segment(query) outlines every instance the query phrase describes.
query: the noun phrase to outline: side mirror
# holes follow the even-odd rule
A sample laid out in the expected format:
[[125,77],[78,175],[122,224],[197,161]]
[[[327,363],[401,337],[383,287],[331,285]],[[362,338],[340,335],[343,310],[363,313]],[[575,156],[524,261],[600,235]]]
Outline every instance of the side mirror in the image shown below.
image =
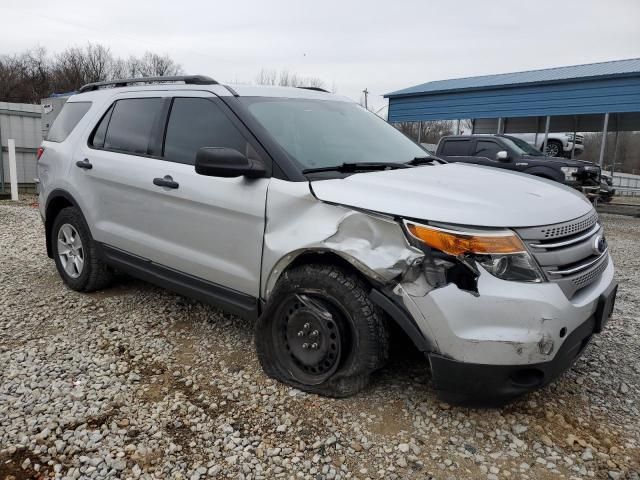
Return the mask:
[[505,162],[509,160],[509,156],[507,151],[501,150],[503,151],[498,151],[496,154],[496,160],[503,162]]
[[219,147],[202,147],[197,152],[195,162],[195,169],[197,173],[202,175],[229,178],[244,176],[250,178],[258,178],[266,176],[266,171],[262,163],[248,158],[240,152],[234,149]]

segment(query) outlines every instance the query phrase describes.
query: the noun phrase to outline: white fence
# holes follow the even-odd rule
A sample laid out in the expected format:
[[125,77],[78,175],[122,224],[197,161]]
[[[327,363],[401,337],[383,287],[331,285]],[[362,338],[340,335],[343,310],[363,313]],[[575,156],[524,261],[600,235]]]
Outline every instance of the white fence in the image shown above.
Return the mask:
[[40,105],[0,102],[0,192],[3,184],[8,189],[9,176],[8,139],[14,139],[16,147],[17,180],[19,184],[33,184],[36,176],[37,149],[43,140],[41,122],[42,109]]
[[640,175],[635,175],[631,174],[614,172],[613,178],[613,185],[616,189],[616,195],[627,196],[640,196]]

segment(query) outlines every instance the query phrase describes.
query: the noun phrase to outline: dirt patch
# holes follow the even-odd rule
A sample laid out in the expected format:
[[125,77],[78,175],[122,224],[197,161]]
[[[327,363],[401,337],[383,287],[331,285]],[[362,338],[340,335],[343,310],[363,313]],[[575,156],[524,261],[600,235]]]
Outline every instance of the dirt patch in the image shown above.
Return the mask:
[[[26,450],[18,450],[13,453],[0,456],[0,480],[40,480],[49,478],[49,471],[47,466],[42,464],[38,457]],[[26,469],[21,467],[27,460],[29,465],[25,465]],[[39,465],[39,471],[34,470],[35,465]]]
[[405,402],[394,400],[386,403],[377,411],[371,413],[375,413],[375,420],[367,425],[367,429],[373,434],[385,436],[394,436],[403,431],[410,431],[412,427],[410,418],[403,414]]

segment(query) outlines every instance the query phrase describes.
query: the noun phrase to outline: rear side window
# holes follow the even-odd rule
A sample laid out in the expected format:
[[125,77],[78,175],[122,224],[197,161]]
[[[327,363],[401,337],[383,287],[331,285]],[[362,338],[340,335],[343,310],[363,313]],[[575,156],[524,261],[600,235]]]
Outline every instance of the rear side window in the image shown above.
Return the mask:
[[467,140],[445,140],[442,151],[442,155],[449,156],[467,156],[470,142]]
[[[157,116],[162,106],[162,100],[158,98],[119,99],[112,108],[104,136],[104,148],[135,154],[147,154],[152,129]],[[110,114],[106,114],[94,135],[94,143],[96,140],[96,136],[102,128],[102,123]]]
[[236,149],[249,158],[257,159],[257,155],[241,133],[215,103],[205,98],[175,98],[171,110],[166,132],[164,150],[164,158],[169,161],[194,165],[197,151],[202,147],[224,147]]
[[103,148],[105,140],[106,132],[113,110],[114,106],[112,105],[103,117],[95,130],[93,135],[91,139],[91,146],[98,148]]
[[88,111],[91,106],[91,102],[66,102],[59,114],[54,121],[48,133],[46,140],[53,142],[61,142],[65,140]]

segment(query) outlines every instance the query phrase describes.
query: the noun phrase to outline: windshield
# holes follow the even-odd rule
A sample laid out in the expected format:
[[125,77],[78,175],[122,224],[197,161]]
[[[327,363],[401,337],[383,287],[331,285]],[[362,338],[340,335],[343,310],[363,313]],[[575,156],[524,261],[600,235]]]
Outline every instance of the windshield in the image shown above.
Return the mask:
[[531,145],[525,141],[521,139],[514,137],[506,136],[502,136],[505,142],[512,148],[521,154],[535,156],[544,156],[544,154]]
[[339,101],[266,97],[240,97],[254,116],[288,154],[299,163],[301,169],[308,169],[337,166],[346,163],[369,163],[373,162],[406,163],[417,157],[424,157],[426,152],[400,132],[380,118],[355,103]]

